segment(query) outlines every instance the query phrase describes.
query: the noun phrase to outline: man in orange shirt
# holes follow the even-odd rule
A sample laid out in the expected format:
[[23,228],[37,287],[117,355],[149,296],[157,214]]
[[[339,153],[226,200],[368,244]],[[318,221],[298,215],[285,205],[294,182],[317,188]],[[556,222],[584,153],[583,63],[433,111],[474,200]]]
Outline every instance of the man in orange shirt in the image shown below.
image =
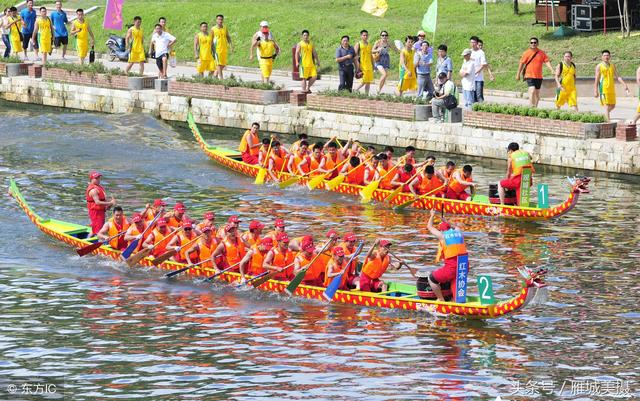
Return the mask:
[[258,131],[260,127],[259,123],[255,122],[251,124],[251,128],[244,133],[240,143],[239,150],[242,155],[243,162],[250,164],[258,164],[258,159],[259,151],[262,144],[259,138]]
[[538,48],[539,39],[533,36],[530,40],[530,48],[528,49],[522,54],[516,76],[516,80],[520,80],[521,75],[527,81],[530,104],[533,107],[537,107],[540,99],[540,90],[542,83],[543,76],[542,71],[543,65],[546,65],[555,77],[555,71],[546,53]]

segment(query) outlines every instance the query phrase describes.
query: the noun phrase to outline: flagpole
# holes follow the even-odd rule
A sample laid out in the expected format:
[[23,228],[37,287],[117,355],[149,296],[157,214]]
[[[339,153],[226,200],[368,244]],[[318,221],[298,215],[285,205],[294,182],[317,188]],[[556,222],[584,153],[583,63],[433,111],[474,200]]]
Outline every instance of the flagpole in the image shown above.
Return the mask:
[[487,0],[485,0],[483,1],[484,7],[484,26],[487,26]]

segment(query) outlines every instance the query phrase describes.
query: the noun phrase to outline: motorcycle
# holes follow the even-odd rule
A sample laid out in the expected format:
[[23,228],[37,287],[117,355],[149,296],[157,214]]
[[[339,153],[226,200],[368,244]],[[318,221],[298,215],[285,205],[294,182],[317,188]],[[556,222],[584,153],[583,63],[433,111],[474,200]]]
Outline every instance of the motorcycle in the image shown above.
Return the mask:
[[109,36],[109,37],[105,44],[109,50],[110,61],[114,61],[117,59],[120,61],[128,61],[129,56],[129,52],[126,48],[125,43],[125,38],[113,34]]

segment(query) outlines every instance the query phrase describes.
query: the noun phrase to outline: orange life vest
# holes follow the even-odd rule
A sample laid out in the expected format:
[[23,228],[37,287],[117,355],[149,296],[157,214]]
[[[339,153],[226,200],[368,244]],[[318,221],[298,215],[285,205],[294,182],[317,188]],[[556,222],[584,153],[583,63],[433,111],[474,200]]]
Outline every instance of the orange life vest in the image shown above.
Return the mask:
[[438,170],[444,178],[449,179],[451,179],[455,170],[451,171],[452,172],[447,172],[446,166],[444,166],[438,169]]
[[242,153],[248,153],[253,156],[257,156],[261,148],[259,147],[250,148],[249,145],[248,139],[250,136],[254,145],[260,143],[260,140],[258,134],[253,134],[250,130],[246,130],[241,140],[239,147],[239,151]]
[[349,184],[358,185],[364,185],[364,177],[365,165],[361,164],[355,167],[349,165],[349,167],[345,182]]
[[[313,171],[318,169],[322,161],[326,157],[322,154],[319,159],[316,159],[313,155],[313,154],[309,157],[310,163],[310,170]],[[317,172],[312,175],[318,175],[324,173],[318,172]]]
[[461,231],[454,229],[450,229],[443,232],[444,237],[444,241],[439,241],[438,252],[437,251],[436,262],[437,262],[443,258],[446,260],[447,259],[455,258],[460,255],[467,254],[466,247],[464,243],[464,239]]
[[106,206],[96,204],[93,198],[88,194],[94,189],[98,189],[98,199],[102,201],[106,201],[106,193],[103,187],[97,184],[89,184],[86,190],[85,195],[88,210],[97,210],[102,211],[106,210]]
[[[182,232],[176,235],[179,237],[179,246],[182,247],[179,253],[177,258],[179,262],[183,263],[187,261],[186,259],[187,251],[190,249],[184,248],[184,244],[185,245],[196,237],[196,234],[192,232],[190,237],[186,237],[188,236],[184,233],[186,232]],[[197,262],[197,258],[198,256],[197,252],[189,252],[189,256],[192,262]]]
[[[426,176],[427,175],[419,176],[419,182],[417,188],[417,192],[421,195],[428,193],[442,186],[443,182],[434,174],[429,180]],[[440,191],[437,193],[432,193],[433,196],[437,195]]]
[[244,238],[246,238],[246,242],[251,246],[252,246],[260,242],[261,241],[261,237],[259,235],[257,239],[255,239],[253,235],[250,231],[246,231],[243,235]]
[[386,169],[380,165],[379,164],[378,170],[381,180],[379,184],[379,188],[388,190],[393,189],[391,182],[394,179],[396,167],[392,167],[388,169]]
[[411,164],[413,167],[416,163],[415,158],[404,155],[398,159],[397,165],[402,166],[405,164]]
[[294,156],[293,166],[294,170],[294,171],[291,172],[298,175],[298,167],[303,160],[307,160],[307,162],[301,169],[305,174],[310,172],[310,160],[309,156],[305,155],[300,156],[299,152],[297,152]]
[[225,250],[225,256],[228,266],[231,266],[240,262],[246,253],[245,247],[243,242],[239,239],[237,240],[237,244],[233,244],[232,242],[225,238],[223,241]]
[[362,270],[362,273],[366,274],[369,278],[373,279],[377,279],[383,275],[387,269],[390,263],[390,259],[389,255],[386,255],[383,260],[378,254],[375,258],[365,260]]
[[[314,257],[317,255],[314,251],[309,258],[305,257],[305,252],[301,252],[296,256],[300,258],[300,265],[304,268],[308,266],[307,272],[306,273],[303,281],[306,282],[312,281],[319,280],[323,279],[326,263],[321,261],[321,254],[318,258]],[[315,258],[315,260],[311,266],[308,264]]]
[[[171,232],[167,229],[166,233],[164,234],[161,233],[157,227],[152,232],[154,245],[164,240]],[[169,241],[164,241],[163,243],[155,247],[152,252],[152,256],[159,256],[166,252],[166,247]]]
[[212,255],[218,244],[215,238],[212,236],[210,239],[210,243],[207,245],[205,238],[201,238],[198,242],[198,257],[199,261],[209,260],[201,265],[201,267],[205,267],[207,268],[214,267],[210,260]]
[[[292,264],[295,257],[294,252],[287,249],[283,252],[277,247],[272,248],[273,255],[272,265],[281,268],[288,266]],[[281,280],[285,280],[293,278],[293,266],[291,266],[276,275],[275,279]]]
[[328,154],[324,157],[326,158],[325,164],[325,168],[326,170],[330,170],[334,168],[340,163],[344,160],[344,159],[341,153],[336,153],[335,156],[335,161],[330,154]]
[[[134,223],[130,225],[131,231],[129,234],[131,236],[137,236],[143,233],[141,232],[144,231],[147,225],[143,223],[143,226],[142,231],[139,230],[135,223]],[[147,230],[147,232],[139,241],[137,246],[133,252],[137,252],[141,249],[142,245],[150,233]]]
[[[465,191],[468,186],[461,183],[456,179],[454,178],[453,173],[449,183],[449,188],[453,191],[458,194],[460,194],[464,191]],[[473,181],[472,177],[470,177],[465,179],[465,181],[472,182],[474,182]],[[463,173],[462,169],[458,169],[457,171],[459,171],[461,177]]]
[[511,167],[511,173],[514,177],[522,174],[523,168],[529,168],[533,171],[533,166],[531,158],[527,152],[520,150],[512,152],[509,156]]
[[155,214],[150,208],[149,210],[147,210],[146,214],[144,217],[145,222],[148,223],[152,221],[153,221],[156,216],[156,212]]
[[178,219],[176,216],[172,215],[167,220],[167,225],[170,227],[175,228],[179,228],[182,222],[182,219]]
[[282,169],[286,161],[286,153],[281,149],[277,153],[273,151],[271,153],[270,159],[274,161],[273,171],[278,173],[283,170]]
[[[111,237],[119,233],[128,229],[129,225],[125,216],[123,214],[123,224],[120,226],[117,225],[113,217],[109,221],[110,224],[108,232],[108,236]],[[124,234],[116,238],[112,239],[109,243],[110,247],[114,249],[121,250],[125,249],[127,246],[126,241],[124,241]]]
[[[324,282],[324,286],[327,287],[335,277],[329,277],[329,273],[339,273],[343,270],[346,265],[347,261],[343,259],[342,265],[338,265],[333,258],[326,264],[326,269]],[[338,289],[345,289],[347,280],[349,276],[346,271],[342,276]]]
[[258,249],[258,245],[254,245],[250,248],[254,251],[249,264],[248,274],[253,276],[258,275],[266,271],[263,266],[265,255],[267,254],[262,252]]

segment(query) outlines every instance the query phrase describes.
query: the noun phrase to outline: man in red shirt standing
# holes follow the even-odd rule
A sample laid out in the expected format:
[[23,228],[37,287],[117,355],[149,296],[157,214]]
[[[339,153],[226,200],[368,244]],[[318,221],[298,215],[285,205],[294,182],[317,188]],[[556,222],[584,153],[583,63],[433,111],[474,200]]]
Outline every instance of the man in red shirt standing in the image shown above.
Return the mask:
[[107,201],[106,192],[104,188],[100,184],[102,174],[93,170],[89,175],[90,181],[85,193],[89,218],[91,223],[92,235],[97,234],[105,224],[105,214],[108,209],[116,205],[116,199],[112,196],[110,201]]
[[521,76],[523,76],[527,83],[530,102],[531,107],[537,107],[540,99],[540,90],[542,83],[543,75],[542,73],[543,65],[546,65],[555,77],[555,72],[546,53],[538,47],[539,42],[537,37],[532,37],[530,40],[530,47],[522,54],[516,76],[516,80],[519,81]]

